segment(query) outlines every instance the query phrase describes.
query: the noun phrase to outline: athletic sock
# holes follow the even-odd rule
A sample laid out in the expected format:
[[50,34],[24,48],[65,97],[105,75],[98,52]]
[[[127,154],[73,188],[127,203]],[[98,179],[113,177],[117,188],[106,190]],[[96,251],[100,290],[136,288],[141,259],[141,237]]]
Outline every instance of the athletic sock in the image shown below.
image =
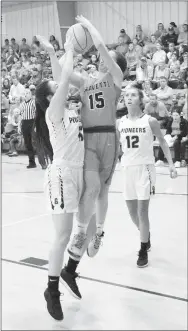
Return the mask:
[[82,233],[86,234],[88,225],[84,224],[78,222],[77,225],[77,233],[83,232]]
[[79,263],[79,261],[76,261],[71,258],[69,258],[66,268],[66,271],[71,274],[74,274],[76,270]]
[[54,291],[58,291],[59,285],[59,277],[55,276],[48,276],[48,287],[49,289]]
[[98,225],[97,226],[97,230],[96,231],[97,235],[101,236],[103,232],[103,230],[104,224],[100,224]]

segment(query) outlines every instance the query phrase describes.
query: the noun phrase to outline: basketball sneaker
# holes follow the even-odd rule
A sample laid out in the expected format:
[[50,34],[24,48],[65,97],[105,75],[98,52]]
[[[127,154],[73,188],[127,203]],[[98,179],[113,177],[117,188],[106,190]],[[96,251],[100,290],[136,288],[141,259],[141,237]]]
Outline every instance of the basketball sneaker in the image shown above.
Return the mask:
[[74,259],[79,261],[82,255],[85,242],[87,237],[85,233],[81,232],[77,233],[79,234],[74,235],[74,236],[69,248],[68,247],[68,252],[71,258],[72,257]]
[[76,282],[76,278],[78,277],[78,273],[70,274],[72,273],[67,272],[66,267],[66,265],[62,270],[60,276],[60,282],[64,285],[71,295],[77,299],[81,299],[82,297],[80,293],[79,289]]
[[47,303],[47,309],[50,315],[55,319],[60,321],[63,320],[64,317],[63,314],[60,301],[60,292],[58,291],[53,291],[48,288],[47,288],[44,293],[44,296]]
[[148,264],[148,258],[147,247],[147,243],[141,243],[141,248],[138,254],[137,266],[141,268],[144,267],[146,267]]
[[95,234],[93,238],[91,240],[88,246],[87,250],[87,254],[89,257],[93,257],[97,254],[102,243],[102,238],[104,237],[104,233],[103,231],[101,235]]

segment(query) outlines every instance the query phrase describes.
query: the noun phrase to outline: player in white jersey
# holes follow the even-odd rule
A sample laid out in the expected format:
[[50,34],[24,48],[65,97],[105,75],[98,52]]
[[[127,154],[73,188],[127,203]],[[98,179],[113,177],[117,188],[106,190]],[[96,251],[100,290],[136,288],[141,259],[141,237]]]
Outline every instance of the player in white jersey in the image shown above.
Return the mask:
[[122,147],[123,155],[122,159],[123,173],[123,191],[127,206],[132,220],[140,231],[141,248],[139,252],[139,256],[137,262],[138,267],[144,267],[148,265],[148,255],[147,253],[151,246],[150,242],[149,219],[148,211],[150,198],[150,195],[155,192],[155,172],[153,146],[153,136],[155,135],[157,138],[169,164],[170,175],[171,179],[177,177],[177,172],[174,166],[169,148],[160,129],[160,125],[156,119],[148,115],[143,113],[142,109],[143,99],[143,92],[135,87],[128,87],[125,92],[125,101],[128,111],[128,115],[122,117],[118,124],[118,130],[120,134],[120,140]]
[[[78,113],[73,109],[67,109],[67,98],[70,79],[73,69],[73,47],[70,39],[65,44],[66,53],[65,60],[65,64],[62,70],[61,79],[58,86],[55,81],[44,81],[40,83],[36,90],[36,131],[38,140],[48,151],[49,145],[48,137],[44,128],[47,123],[50,140],[53,152],[53,161],[48,167],[46,173],[46,179],[45,183],[48,201],[51,212],[55,230],[55,240],[52,247],[49,258],[48,286],[44,293],[45,298],[47,302],[47,308],[49,313],[55,320],[63,320],[63,314],[60,302],[59,281],[65,249],[69,241],[72,230],[73,222],[73,216],[78,210],[79,201],[82,193],[83,185],[83,173],[84,147],[82,127]],[[78,275],[74,274],[74,278]]]

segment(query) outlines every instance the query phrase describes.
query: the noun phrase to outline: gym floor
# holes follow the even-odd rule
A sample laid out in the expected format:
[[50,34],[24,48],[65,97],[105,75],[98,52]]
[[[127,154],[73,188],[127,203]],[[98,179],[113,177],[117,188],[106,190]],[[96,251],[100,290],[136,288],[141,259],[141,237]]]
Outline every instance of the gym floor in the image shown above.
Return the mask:
[[[178,169],[179,177],[174,180],[170,179],[167,167],[157,168],[156,196],[152,197],[150,208],[151,238],[152,249],[149,253],[149,267],[141,269],[137,268],[136,264],[139,247],[139,233],[131,221],[122,194],[122,186],[120,166],[118,163],[109,194],[109,207],[106,222],[103,245],[95,258],[91,259],[85,255],[79,267],[80,277],[78,282],[83,298],[79,301],[71,297],[60,284],[60,291],[64,294],[61,298],[65,319],[61,322],[57,322],[48,315],[43,294],[47,283],[48,255],[53,237],[53,228],[50,215],[47,213],[43,191],[43,179],[45,171],[41,169],[39,165],[36,169],[26,169],[27,157],[21,156],[13,158],[3,155],[2,160],[2,330],[187,330],[187,168]],[[67,252],[64,259],[66,264],[68,257]]]

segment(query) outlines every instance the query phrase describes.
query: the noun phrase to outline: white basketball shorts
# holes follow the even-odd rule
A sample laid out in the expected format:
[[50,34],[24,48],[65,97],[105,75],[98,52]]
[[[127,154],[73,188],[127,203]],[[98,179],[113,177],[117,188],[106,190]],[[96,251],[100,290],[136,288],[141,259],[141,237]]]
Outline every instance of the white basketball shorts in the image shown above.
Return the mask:
[[123,183],[124,187],[123,192],[125,200],[146,200],[150,199],[150,195],[155,193],[155,189],[156,175],[155,166],[152,164],[148,165],[142,165],[124,166],[123,169]]
[[58,166],[54,164],[50,164],[46,170],[45,179],[45,193],[46,193],[48,209],[50,210],[52,214],[61,214],[65,212],[68,213],[74,213],[78,212],[78,207],[80,199],[82,194],[83,186],[83,168],[73,168],[65,166]]

